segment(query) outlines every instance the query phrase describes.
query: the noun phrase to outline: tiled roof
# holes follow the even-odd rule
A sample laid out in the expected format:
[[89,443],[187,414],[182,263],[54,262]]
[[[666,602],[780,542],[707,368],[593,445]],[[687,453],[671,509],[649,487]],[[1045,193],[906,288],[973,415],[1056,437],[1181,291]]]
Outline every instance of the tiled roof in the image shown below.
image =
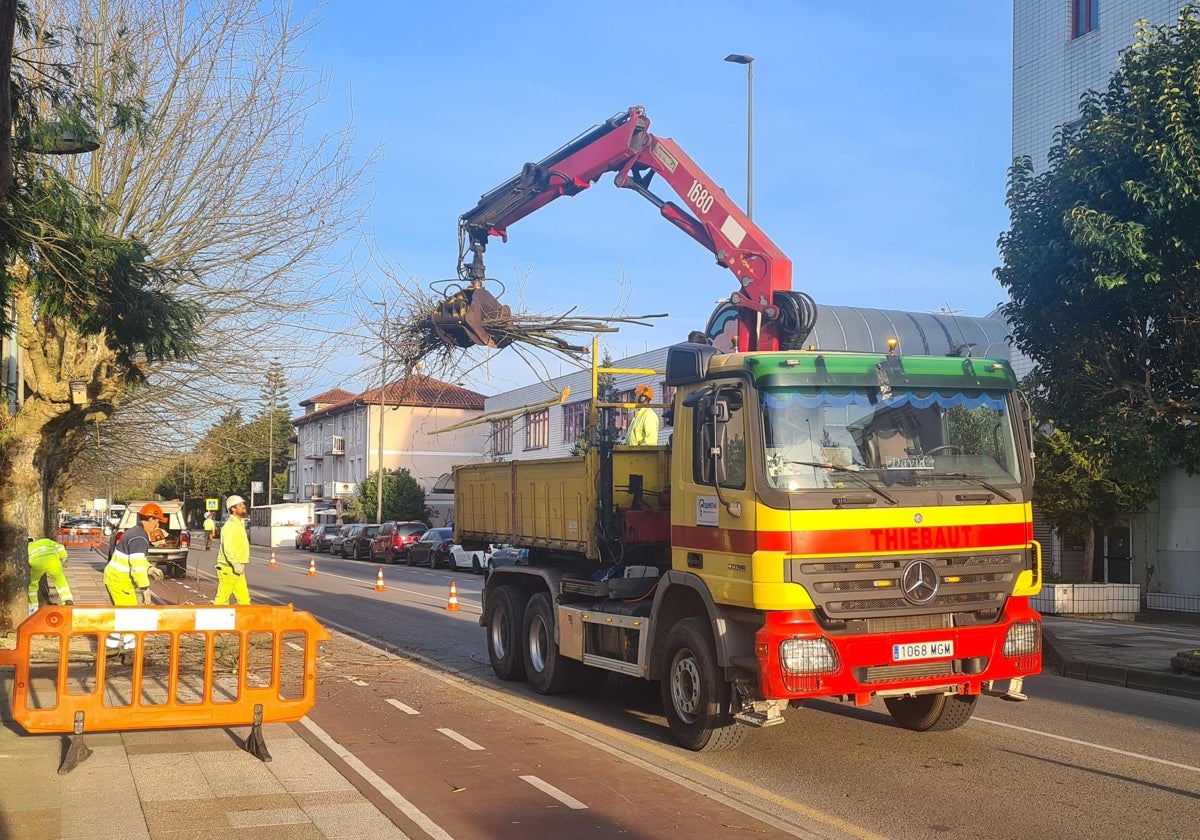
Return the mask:
[[[483,395],[460,386],[426,377],[412,377],[406,380],[389,383],[384,391],[384,402],[390,405],[399,405],[421,407],[437,407],[482,410],[484,406],[484,399]],[[358,398],[361,402],[373,404],[380,402],[380,389],[376,388],[362,393]]]
[[323,404],[330,405],[345,402],[354,399],[356,395],[341,388],[335,388],[320,394],[301,401],[300,405],[304,406],[318,404]]

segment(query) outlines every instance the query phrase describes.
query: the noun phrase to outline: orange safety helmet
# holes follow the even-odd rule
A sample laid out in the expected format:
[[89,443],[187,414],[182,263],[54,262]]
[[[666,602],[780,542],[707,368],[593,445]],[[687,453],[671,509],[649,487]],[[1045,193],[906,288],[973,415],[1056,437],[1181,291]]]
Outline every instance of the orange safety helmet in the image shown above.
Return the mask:
[[645,385],[638,385],[635,390],[636,397],[645,397],[647,401],[652,401],[654,397],[653,389],[649,386]]
[[139,514],[139,518],[144,519],[149,518],[153,518],[165,524],[168,522],[168,519],[164,514],[160,505],[154,502],[150,502],[142,506]]

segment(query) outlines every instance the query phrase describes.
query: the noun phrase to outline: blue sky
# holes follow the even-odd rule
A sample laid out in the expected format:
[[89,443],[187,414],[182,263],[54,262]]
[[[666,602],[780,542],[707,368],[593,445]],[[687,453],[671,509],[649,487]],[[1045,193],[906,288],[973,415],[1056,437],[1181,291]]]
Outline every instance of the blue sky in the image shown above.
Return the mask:
[[[646,107],[653,133],[672,138],[739,204],[746,196],[746,68],[722,61],[729,52],[754,55],[754,219],[793,262],[793,285],[825,304],[931,311],[946,307],[982,317],[1006,296],[990,273],[998,263],[996,239],[1008,222],[1003,193],[1011,146],[1011,3],[934,2],[847,4],[816,0],[618,4],[522,2],[397,3],[337,0],[322,10],[306,59],[330,77],[329,99],[314,114],[314,129],[337,127],[352,115],[362,156],[379,144],[384,157],[373,171],[374,207],[370,224],[381,246],[421,284],[454,276],[457,254],[456,220],[486,191],[590,127],[636,103]],[[488,273],[508,285],[505,301],[523,310],[550,313],[576,306],[583,315],[671,313],[652,328],[625,328],[605,342],[615,357],[673,343],[703,325],[715,302],[735,289],[733,274],[715,265],[711,254],[658,216],[654,206],[604,177],[582,195],[557,201],[510,227],[508,245],[494,239],[487,252]],[[536,374],[509,351],[461,378],[464,384],[490,394],[533,382]],[[368,375],[344,385],[373,387]],[[554,360],[550,374],[567,371]]]

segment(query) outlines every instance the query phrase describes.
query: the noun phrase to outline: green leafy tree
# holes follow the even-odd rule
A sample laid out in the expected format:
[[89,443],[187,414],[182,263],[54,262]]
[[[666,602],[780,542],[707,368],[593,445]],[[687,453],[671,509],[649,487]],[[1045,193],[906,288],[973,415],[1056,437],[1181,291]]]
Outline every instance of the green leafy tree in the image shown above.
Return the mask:
[[[386,472],[383,485],[383,504],[381,521],[397,520],[428,521],[425,512],[425,494],[420,485],[407,469],[400,469]],[[359,485],[356,503],[356,511],[364,522],[375,522],[378,493],[378,470],[369,474]]]
[[1182,10],[1177,27],[1139,25],[1134,44],[1121,55],[1119,67],[1105,91],[1083,97],[1080,120],[1062,132],[1043,173],[1036,174],[1030,160],[1017,160],[1010,171],[1007,199],[1012,225],[999,241],[1003,265],[995,273],[1012,297],[1005,309],[1017,346],[1035,362],[1035,370],[1026,383],[1039,424],[1052,423],[1055,432],[1043,440],[1035,502],[1051,522],[1077,534],[1143,507],[1154,496],[1163,473],[1176,466],[1194,472],[1200,465],[1200,361],[1196,340],[1200,323],[1200,24],[1195,7]]

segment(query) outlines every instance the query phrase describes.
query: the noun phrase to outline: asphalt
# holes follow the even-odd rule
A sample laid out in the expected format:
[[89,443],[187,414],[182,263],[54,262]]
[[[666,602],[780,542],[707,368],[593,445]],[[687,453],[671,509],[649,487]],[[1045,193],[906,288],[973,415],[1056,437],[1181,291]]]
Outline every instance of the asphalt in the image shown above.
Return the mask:
[[[249,732],[221,728],[100,733],[85,736],[92,755],[64,776],[57,773],[69,742],[61,735],[29,735],[10,719],[11,674],[0,675],[0,838],[7,840],[135,839],[176,840],[219,838],[307,840],[311,838],[407,838],[406,834],[300,734],[309,726],[276,724],[263,727],[272,760],[264,763],[241,747]],[[1145,613],[1132,622],[1045,615],[1043,621],[1045,670],[1065,676],[1200,700],[1200,674],[1178,672],[1194,651],[1200,661],[1200,614]],[[74,549],[67,573],[77,604],[108,604],[101,578],[102,564],[86,549]]]

